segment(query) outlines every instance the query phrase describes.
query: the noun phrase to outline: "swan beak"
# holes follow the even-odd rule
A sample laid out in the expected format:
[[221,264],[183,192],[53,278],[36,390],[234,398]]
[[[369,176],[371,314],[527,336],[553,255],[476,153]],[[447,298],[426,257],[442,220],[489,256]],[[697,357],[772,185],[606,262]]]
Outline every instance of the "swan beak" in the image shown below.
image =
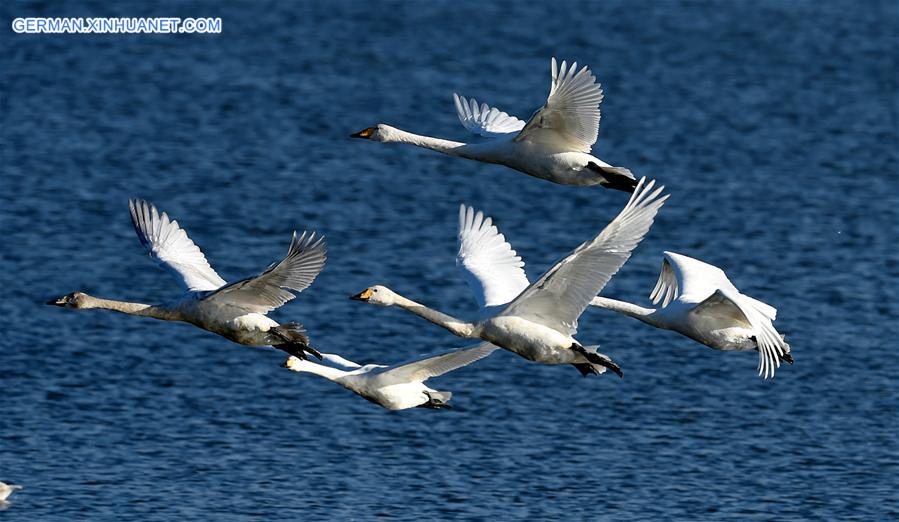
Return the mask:
[[51,299],[44,304],[49,305],[64,307],[66,303],[65,298],[60,298],[56,299]]
[[354,133],[349,136],[352,138],[356,138],[369,139],[376,129],[375,127],[370,127],[361,131]]
[[352,300],[365,301],[369,300],[373,292],[371,288],[369,288],[358,294],[354,295],[349,298]]

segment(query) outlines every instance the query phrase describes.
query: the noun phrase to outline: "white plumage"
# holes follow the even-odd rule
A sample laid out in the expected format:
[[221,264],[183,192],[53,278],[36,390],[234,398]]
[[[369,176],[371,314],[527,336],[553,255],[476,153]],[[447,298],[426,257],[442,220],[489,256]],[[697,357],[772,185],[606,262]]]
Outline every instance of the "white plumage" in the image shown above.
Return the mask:
[[328,379],[387,409],[398,410],[415,407],[446,408],[452,394],[435,390],[423,384],[429,378],[439,376],[477,361],[491,354],[497,348],[489,343],[482,343],[472,347],[454,350],[392,366],[370,364],[362,366],[337,355],[322,353],[323,361],[342,367],[342,369],[292,357],[288,358],[284,366],[294,371],[312,373]]
[[595,77],[586,66],[578,70],[576,62],[569,65],[564,60],[559,67],[554,57],[551,62],[551,77],[550,92],[545,104],[526,122],[488,105],[454,94],[454,103],[460,122],[468,131],[490,139],[482,142],[469,144],[414,134],[383,124],[365,129],[351,136],[386,143],[407,143],[451,155],[489,163],[501,164],[539,178],[562,184],[577,185],[600,185],[633,193],[637,181],[628,169],[612,166],[589,153],[597,140],[600,117],[599,106],[603,98],[603,92]]
[[299,236],[294,232],[287,255],[258,275],[227,284],[210,265],[202,252],[175,220],[171,220],[166,213],[159,213],[153,204],[140,200],[131,200],[129,204],[133,226],[141,243],[157,263],[176,277],[187,292],[179,299],[159,305],[150,305],[96,298],[80,292],[75,292],[47,303],[74,309],[104,309],[165,320],[187,322],[241,344],[255,346],[274,346],[298,357],[305,357],[306,353],[319,354],[308,345],[308,335],[299,323],[281,325],[264,315],[291,300],[311,284],[323,267],[326,259],[326,246],[323,238],[305,232]]
[[[769,305],[740,293],[733,285],[722,270],[714,266],[683,255],[666,252],[660,276],[650,296],[654,304],[661,304],[661,310],[649,309],[603,297],[595,297],[590,305],[614,310],[637,318],[656,327],[674,330],[712,348],[727,351],[759,350],[759,375],[772,377],[781,360],[792,362],[789,346],[772,326],[778,311]],[[474,293],[483,315],[510,301],[529,286],[522,260],[491,220],[481,212],[462,205],[460,209],[458,265]]]
[[[614,220],[606,226],[600,234],[582,244],[509,302],[474,322],[467,322],[428,308],[379,285],[367,289],[352,298],[386,306],[399,306],[440,326],[461,337],[481,339],[516,353],[530,360],[546,364],[574,364],[583,373],[600,373],[608,368],[620,373],[620,369],[607,357],[583,346],[573,336],[577,330],[577,320],[596,295],[624,263],[648,231],[658,210],[669,196],[662,196],[663,187],[653,190],[653,182],[644,184],[642,178],[629,202]],[[463,221],[460,254],[461,264],[484,306],[501,301],[522,282],[521,260],[489,223],[477,214],[470,215],[464,207],[459,219]],[[488,266],[491,259],[500,259],[499,271]],[[489,248],[471,248],[485,243]]]
[[772,306],[740,293],[720,268],[687,256],[665,251],[660,276],[650,295],[653,304],[662,304],[658,309],[644,308],[630,303],[597,296],[591,304],[619,312],[660,328],[673,330],[712,348],[724,351],[759,351],[758,373],[765,378],[773,377],[782,360],[793,363],[790,347],[772,325],[778,311]]

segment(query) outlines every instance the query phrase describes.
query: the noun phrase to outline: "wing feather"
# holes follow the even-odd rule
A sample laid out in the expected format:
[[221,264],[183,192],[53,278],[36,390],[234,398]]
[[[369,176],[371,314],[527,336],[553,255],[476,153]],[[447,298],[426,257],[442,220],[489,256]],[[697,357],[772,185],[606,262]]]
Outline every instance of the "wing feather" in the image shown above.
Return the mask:
[[673,300],[677,298],[678,294],[678,288],[677,279],[670,263],[667,258],[663,260],[662,268],[657,282],[650,295],[653,304],[657,304],[661,301],[662,307],[666,307]]
[[[789,347],[774,327],[765,307],[770,307],[733,289],[718,289],[694,308],[690,313],[697,314],[727,314],[731,318],[739,320],[752,330],[756,339],[759,355],[758,374],[766,379],[774,376],[775,369],[779,368],[781,359],[789,352]],[[763,307],[758,307],[757,303],[761,303]]]
[[596,237],[583,243],[570,254],[550,269],[538,280],[525,290],[502,311],[501,315],[518,316],[572,335],[576,332],[578,319],[588,305],[626,261],[652,225],[655,216],[668,197],[662,194],[664,186],[653,190],[654,181],[644,184],[645,178],[641,178],[627,205]]
[[481,309],[486,307],[506,304],[520,294],[530,284],[523,269],[524,263],[492,222],[491,218],[463,204],[459,211],[459,230],[458,234],[459,246],[456,262],[472,290]]
[[310,285],[321,271],[326,259],[326,246],[324,237],[316,238],[314,232],[308,235],[305,231],[300,237],[294,232],[288,254],[280,261],[273,264],[261,274],[232,283],[205,297],[208,300],[213,300],[251,312],[264,314],[295,298],[295,293],[299,293]]
[[556,58],[552,58],[551,65],[552,79],[550,91],[546,104],[530,118],[515,140],[531,140],[564,145],[569,151],[589,153],[597,139],[601,114],[599,107],[603,99],[603,91],[595,77],[586,66],[578,70],[576,61],[569,66],[565,61],[557,68]]
[[495,351],[497,347],[489,343],[482,343],[471,347],[451,351],[421,359],[385,370],[379,376],[384,384],[395,383],[422,382],[431,377],[439,376],[475,362],[486,357]]
[[211,267],[202,252],[179,225],[176,220],[170,220],[165,212],[160,214],[154,205],[144,200],[130,199],[129,207],[133,225],[140,242],[148,251],[151,257],[161,266],[176,276],[183,287],[189,291],[213,291],[223,286],[227,283]]
[[454,93],[454,102],[459,119],[463,126],[472,133],[487,137],[494,137],[520,131],[526,125],[523,121],[502,111],[484,104],[479,105],[473,97],[470,101]]

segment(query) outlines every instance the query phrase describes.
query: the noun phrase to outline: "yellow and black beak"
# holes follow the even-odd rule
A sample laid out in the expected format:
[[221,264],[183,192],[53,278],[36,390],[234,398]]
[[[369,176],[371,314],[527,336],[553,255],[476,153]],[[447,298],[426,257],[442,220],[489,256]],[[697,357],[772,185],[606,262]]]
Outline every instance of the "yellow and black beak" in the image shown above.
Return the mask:
[[52,299],[46,302],[46,305],[60,306],[61,307],[65,306],[67,302],[66,297],[61,297],[56,299]]
[[354,133],[350,135],[351,138],[355,138],[370,139],[371,135],[377,130],[375,127],[370,127],[361,131]]
[[369,288],[358,294],[354,295],[350,297],[351,300],[368,301],[371,297],[374,291],[370,288]]

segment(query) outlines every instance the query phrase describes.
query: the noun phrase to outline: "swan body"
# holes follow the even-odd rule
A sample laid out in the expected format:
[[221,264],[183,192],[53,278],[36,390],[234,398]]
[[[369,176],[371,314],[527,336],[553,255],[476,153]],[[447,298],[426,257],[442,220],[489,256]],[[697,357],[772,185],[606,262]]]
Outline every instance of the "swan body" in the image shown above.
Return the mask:
[[21,485],[7,484],[0,482],[0,503],[6,502],[6,499],[15,491],[23,489]]
[[365,129],[351,136],[383,143],[406,143],[450,155],[484,162],[503,165],[535,177],[566,185],[599,185],[632,193],[636,185],[636,179],[628,169],[612,166],[589,153],[598,138],[600,115],[599,106],[603,98],[602,89],[586,66],[578,70],[576,61],[569,66],[564,60],[559,68],[554,57],[551,62],[552,79],[548,98],[545,105],[526,122],[499,110],[454,94],[454,100],[458,116],[464,127],[473,133],[485,137],[485,141],[477,143],[464,143],[414,134],[383,124]]
[[[351,298],[385,306],[397,306],[445,328],[457,336],[480,339],[506,349],[532,361],[547,364],[573,364],[583,373],[602,373],[607,368],[621,374],[619,367],[606,356],[596,352],[596,347],[585,347],[573,337],[577,330],[577,320],[591,301],[624,263],[648,231],[658,210],[669,196],[661,196],[663,188],[653,189],[654,182],[645,183],[641,180],[627,205],[596,237],[585,242],[504,305],[497,305],[503,298],[500,292],[479,296],[486,306],[494,306],[492,315],[470,322],[454,318],[408,299],[381,285],[371,287]],[[476,281],[484,288],[483,281]]]
[[428,378],[438,376],[472,363],[491,354],[497,348],[489,343],[482,343],[475,346],[418,359],[403,364],[392,366],[373,364],[363,366],[333,354],[321,353],[323,361],[340,367],[328,366],[307,360],[302,360],[292,356],[287,359],[284,366],[294,371],[312,373],[328,379],[372,402],[390,410],[399,410],[417,407],[440,409],[449,407],[448,402],[453,394],[435,390],[423,384]]
[[132,221],[139,239],[158,263],[177,277],[186,291],[183,296],[165,303],[154,305],[97,298],[81,292],[73,292],[46,304],[73,309],[102,309],[163,320],[186,322],[219,335],[239,344],[251,346],[272,346],[298,357],[305,357],[305,353],[318,354],[309,344],[308,335],[299,323],[280,324],[266,316],[268,312],[286,303],[311,284],[324,266],[326,255],[324,238],[315,239],[315,234],[293,235],[287,255],[259,275],[228,284],[211,267],[202,253],[175,220],[170,220],[166,213],[159,213],[153,205],[145,201],[131,200],[130,205]]
[[593,305],[624,314],[656,327],[675,331],[713,349],[724,351],[757,351],[759,355],[758,373],[765,379],[773,377],[782,360],[793,363],[789,345],[773,326],[777,310],[769,305],[740,293],[720,268],[681,254],[666,251],[659,279],[651,294],[652,303],[661,305],[659,309],[641,307],[630,303],[598,296],[592,301]]

